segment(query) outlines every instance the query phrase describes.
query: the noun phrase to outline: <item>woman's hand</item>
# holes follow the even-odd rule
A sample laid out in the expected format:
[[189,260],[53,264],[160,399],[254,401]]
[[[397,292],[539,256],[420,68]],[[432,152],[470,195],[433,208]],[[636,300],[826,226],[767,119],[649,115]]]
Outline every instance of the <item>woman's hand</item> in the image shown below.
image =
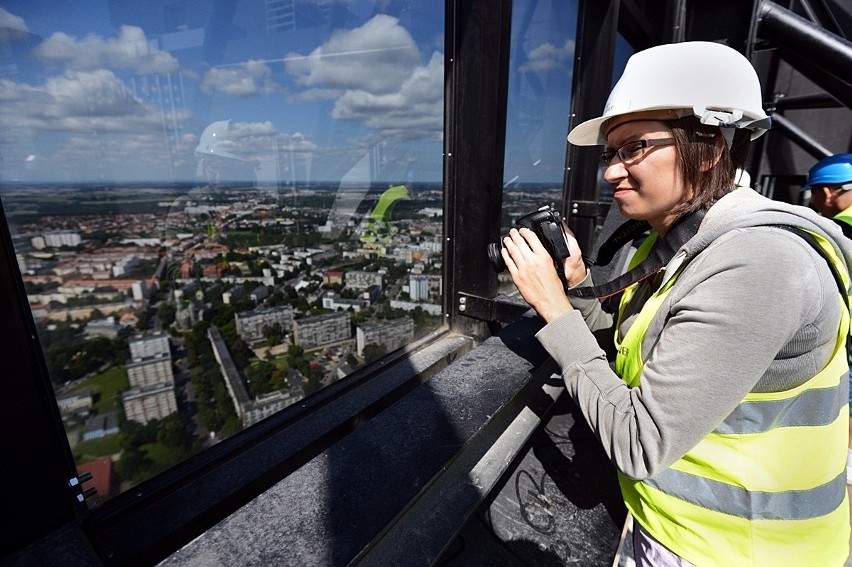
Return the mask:
[[[563,285],[553,265],[553,260],[534,232],[525,228],[518,229],[512,228],[508,236],[503,239],[504,246],[501,252],[513,281],[521,294],[543,319],[548,323],[573,310],[573,306],[565,295]],[[565,260],[565,270],[569,285],[577,285],[585,276],[585,268],[576,239],[570,234],[568,238],[570,257]]]
[[581,283],[586,277],[588,272],[579,244],[574,234],[563,220],[562,225],[568,245],[570,256],[564,259],[564,263],[563,267],[567,283],[569,288],[574,287]]

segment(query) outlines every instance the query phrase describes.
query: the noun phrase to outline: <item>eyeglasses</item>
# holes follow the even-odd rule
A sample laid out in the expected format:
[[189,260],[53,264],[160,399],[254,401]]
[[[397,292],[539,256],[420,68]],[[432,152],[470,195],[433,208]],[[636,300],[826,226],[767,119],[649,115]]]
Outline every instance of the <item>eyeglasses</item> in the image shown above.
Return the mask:
[[675,143],[674,138],[663,138],[659,139],[642,139],[628,143],[616,149],[612,149],[601,152],[599,156],[600,166],[604,168],[608,167],[614,157],[617,155],[622,162],[626,165],[642,156],[646,148],[652,146],[671,145]]

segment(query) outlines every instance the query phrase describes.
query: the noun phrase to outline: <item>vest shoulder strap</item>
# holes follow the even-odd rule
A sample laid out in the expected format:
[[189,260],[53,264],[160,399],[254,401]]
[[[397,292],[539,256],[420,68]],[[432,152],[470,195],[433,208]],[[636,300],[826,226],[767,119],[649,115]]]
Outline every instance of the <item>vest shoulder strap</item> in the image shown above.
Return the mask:
[[[834,262],[812,234],[801,228],[789,225],[773,225],[797,235],[804,239],[827,263],[831,271],[836,284],[843,299],[844,304],[848,309],[850,305],[848,291],[843,279]],[[847,346],[847,353],[852,353],[852,334],[847,333],[846,348]]]

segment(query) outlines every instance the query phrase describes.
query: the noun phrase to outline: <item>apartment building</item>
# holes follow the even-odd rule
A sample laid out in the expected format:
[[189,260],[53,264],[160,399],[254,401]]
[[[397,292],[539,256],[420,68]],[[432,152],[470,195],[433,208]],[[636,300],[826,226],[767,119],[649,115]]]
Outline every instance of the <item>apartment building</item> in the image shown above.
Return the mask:
[[414,323],[412,319],[405,317],[403,318],[374,323],[367,323],[360,325],[356,328],[356,346],[358,355],[362,357],[365,345],[372,344],[384,346],[387,352],[394,350],[412,341],[414,337]]
[[236,330],[238,335],[245,341],[250,343],[264,339],[263,329],[268,326],[279,324],[285,332],[289,332],[293,323],[293,310],[291,306],[283,306],[263,309],[257,309],[250,311],[235,314]]
[[173,383],[164,382],[156,384],[130,389],[122,394],[122,401],[125,413],[127,419],[138,422],[144,425],[155,419],[159,420],[177,412],[177,401]]
[[338,312],[334,313],[295,320],[293,324],[293,334],[294,342],[306,350],[340,342],[351,338],[350,317],[348,312]]
[[126,367],[131,388],[140,387],[166,382],[173,383],[174,377],[170,355],[161,353],[155,356],[139,360],[135,360],[128,363]]

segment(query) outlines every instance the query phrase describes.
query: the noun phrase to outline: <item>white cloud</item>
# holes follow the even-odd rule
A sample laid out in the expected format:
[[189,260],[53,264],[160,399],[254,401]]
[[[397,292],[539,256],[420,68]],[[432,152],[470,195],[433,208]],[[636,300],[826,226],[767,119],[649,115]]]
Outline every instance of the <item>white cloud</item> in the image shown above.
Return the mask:
[[522,72],[541,72],[560,67],[568,68],[567,62],[574,52],[574,40],[566,40],[562,46],[558,47],[548,43],[543,44],[530,51],[527,61],[522,64],[519,70]]
[[105,39],[90,34],[81,40],[61,32],[54,33],[35,49],[36,56],[47,62],[62,65],[71,70],[86,71],[103,68],[128,69],[138,74],[168,73],[178,71],[179,62],[169,53],[158,49],[148,41],[142,29],[136,26],[122,25],[117,38]]
[[338,89],[328,89],[317,88],[313,89],[309,89],[300,93],[287,97],[288,103],[311,102],[321,100],[332,100],[338,98],[343,95],[345,91]]
[[424,131],[431,132],[440,131],[442,127],[443,105],[443,54],[434,53],[428,65],[415,69],[399,88],[398,92],[387,94],[373,94],[363,90],[349,90],[336,102],[332,116],[337,119],[360,122],[368,127],[380,130],[387,134],[393,133],[407,137],[423,137]]
[[301,133],[281,133],[271,121],[255,122],[245,122],[231,121],[224,129],[218,128],[216,132],[216,154],[234,156],[245,159],[255,158],[266,155],[272,155],[277,151],[319,151],[318,146]]
[[101,69],[88,72],[69,72],[62,76],[49,78],[45,84],[45,90],[51,97],[54,103],[51,110],[55,117],[83,116],[87,117],[100,116],[124,116],[144,113],[144,109],[139,101],[128,91],[123,82],[110,71]]
[[8,29],[25,32],[30,32],[25,22],[21,17],[12,14],[0,6],[0,28]]
[[288,54],[285,61],[285,69],[294,76],[299,84],[310,87],[362,90],[371,93],[393,93],[419,63],[419,51],[409,32],[393,16],[377,15],[360,27],[350,30],[336,32],[324,44],[305,56],[295,53]]
[[250,60],[238,66],[223,67],[210,69],[205,75],[200,85],[201,90],[207,94],[212,94],[217,91],[231,96],[243,98],[267,94],[278,88],[270,78],[272,70],[262,61]]
[[289,98],[291,103],[326,98],[337,98],[331,115],[335,119],[355,122],[380,131],[383,136],[418,138],[432,136],[441,129],[443,110],[443,54],[435,52],[426,66],[421,65],[418,48],[410,34],[395,18],[379,14],[359,28],[336,33],[323,45],[304,57],[290,53],[285,62],[287,71],[296,76],[297,83],[310,88]]
[[[31,137],[35,131],[73,131],[89,133],[96,132],[125,132],[132,133],[162,130],[162,114],[159,110],[144,104],[129,92],[123,82],[110,71],[101,69],[96,71],[78,72],[69,71],[63,75],[49,78],[43,86],[33,86],[4,79],[0,81],[0,120],[4,125],[4,131]],[[187,117],[187,111],[175,109],[172,122],[183,122]]]

